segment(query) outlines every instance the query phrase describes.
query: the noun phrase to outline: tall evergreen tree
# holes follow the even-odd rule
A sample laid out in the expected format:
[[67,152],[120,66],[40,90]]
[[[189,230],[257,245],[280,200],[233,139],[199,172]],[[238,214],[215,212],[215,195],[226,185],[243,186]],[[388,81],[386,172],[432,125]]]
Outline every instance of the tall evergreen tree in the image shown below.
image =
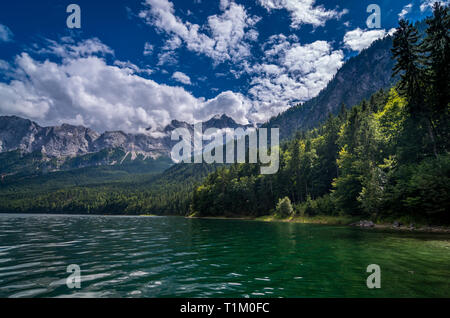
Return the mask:
[[429,92],[427,101],[430,105],[432,114],[433,123],[436,128],[441,152],[445,149],[449,140],[449,128],[448,122],[450,119],[449,109],[450,79],[450,21],[449,8],[442,6],[438,1],[433,8],[433,16],[425,20],[428,26],[425,39],[423,43],[423,49],[426,54],[427,78],[431,85]]
[[[437,152],[436,141],[432,118],[432,111],[429,105],[425,101],[426,92],[424,86],[424,77],[425,73],[423,52],[419,40],[419,35],[416,27],[407,21],[403,19],[399,21],[399,26],[393,37],[393,56],[396,60],[396,64],[393,70],[393,76],[400,75],[400,80],[398,86],[400,93],[408,100],[407,109],[411,117],[412,122],[411,129],[416,131],[410,131],[409,134],[414,135],[419,135],[423,134],[422,126],[427,131],[434,155],[437,156]],[[417,153],[421,151],[415,148]]]
[[410,113],[414,117],[419,116],[425,112],[423,100],[422,75],[422,71],[423,69],[421,64],[422,60],[421,51],[419,43],[419,37],[417,29],[410,23],[403,19],[399,21],[399,26],[393,37],[393,58],[397,59],[393,71],[393,76],[396,76],[400,74],[399,88],[401,93],[408,98],[409,105],[408,105]]

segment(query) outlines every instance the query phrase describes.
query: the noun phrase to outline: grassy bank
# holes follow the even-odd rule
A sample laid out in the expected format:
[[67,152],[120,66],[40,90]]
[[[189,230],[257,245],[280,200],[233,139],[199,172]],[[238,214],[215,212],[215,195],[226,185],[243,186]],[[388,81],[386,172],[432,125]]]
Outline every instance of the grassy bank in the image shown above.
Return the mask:
[[359,220],[348,216],[324,216],[326,215],[312,217],[308,216],[295,216],[284,218],[274,215],[266,216],[253,219],[257,221],[272,222],[286,222],[308,224],[317,224],[340,225],[348,225],[355,222]]
[[293,223],[314,224],[342,225],[348,225],[355,222],[359,221],[359,218],[354,218],[347,216],[326,216],[324,215],[311,217],[307,216],[291,216],[286,218],[275,215],[270,215],[258,217],[244,216],[233,216],[207,217],[198,216],[197,212],[188,216],[188,218],[216,219],[231,219],[248,220],[264,222],[289,222]]

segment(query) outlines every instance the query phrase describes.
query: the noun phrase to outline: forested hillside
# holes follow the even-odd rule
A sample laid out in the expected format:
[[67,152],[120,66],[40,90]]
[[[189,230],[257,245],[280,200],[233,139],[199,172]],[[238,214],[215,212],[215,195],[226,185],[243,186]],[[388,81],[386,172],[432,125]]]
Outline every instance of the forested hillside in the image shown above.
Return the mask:
[[185,214],[191,203],[193,190],[207,175],[216,169],[215,165],[198,164],[200,165],[180,164],[172,167],[161,174],[139,170],[139,166],[132,165],[128,167],[93,167],[64,172],[56,172],[48,175],[32,176],[26,176],[19,179],[5,180],[0,182],[0,211],[12,213],[58,213],[91,214],[171,214]]

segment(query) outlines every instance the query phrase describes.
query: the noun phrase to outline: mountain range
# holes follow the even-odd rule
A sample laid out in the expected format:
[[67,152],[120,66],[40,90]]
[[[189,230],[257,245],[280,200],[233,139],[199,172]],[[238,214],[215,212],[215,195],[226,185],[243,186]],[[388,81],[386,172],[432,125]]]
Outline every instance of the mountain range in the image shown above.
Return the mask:
[[[120,131],[108,131],[101,134],[89,128],[64,124],[60,126],[42,127],[33,121],[15,116],[0,116],[0,170],[1,174],[11,174],[32,166],[35,171],[48,171],[67,170],[102,165],[119,165],[132,162],[149,163],[164,160],[169,163],[168,157],[172,148],[178,141],[171,141],[171,132],[178,128],[187,128],[192,134],[195,125],[184,122],[174,120],[155,137],[150,134],[131,134]],[[237,124],[232,118],[225,115],[217,115],[202,123],[203,129],[214,128],[222,129],[227,128],[246,128],[250,126]]]
[[[64,124],[60,126],[42,127],[33,121],[15,116],[1,116],[0,121],[0,174],[5,175],[20,173],[37,173],[51,171],[68,170],[93,166],[135,164],[145,164],[153,169],[156,162],[165,162],[160,169],[169,167],[172,163],[168,158],[173,145],[179,141],[171,141],[171,132],[178,127],[186,128],[192,133],[194,126],[188,123],[174,120],[157,134],[131,134],[120,131],[108,131],[101,134],[87,127]],[[325,88],[318,96],[304,103],[291,108],[265,123],[262,127],[279,127],[281,139],[289,139],[297,130],[306,130],[314,127],[325,120],[328,115],[338,113],[342,104],[351,107],[368,98],[377,91],[391,87],[397,80],[391,76],[394,63],[391,52],[392,44],[392,37],[388,36],[374,42],[371,46],[347,61]],[[217,115],[203,123],[203,129],[214,128],[223,129],[227,128],[250,127],[238,124],[231,118],[225,115]]]

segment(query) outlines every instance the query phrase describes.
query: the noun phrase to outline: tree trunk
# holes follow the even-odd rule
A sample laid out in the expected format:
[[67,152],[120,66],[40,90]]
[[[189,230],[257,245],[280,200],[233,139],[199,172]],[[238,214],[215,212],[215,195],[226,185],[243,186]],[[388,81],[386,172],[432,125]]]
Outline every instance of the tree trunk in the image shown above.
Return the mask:
[[436,159],[438,157],[437,150],[436,142],[433,130],[432,123],[431,119],[428,118],[427,122],[428,126],[428,130],[432,144],[433,150],[433,152]]

